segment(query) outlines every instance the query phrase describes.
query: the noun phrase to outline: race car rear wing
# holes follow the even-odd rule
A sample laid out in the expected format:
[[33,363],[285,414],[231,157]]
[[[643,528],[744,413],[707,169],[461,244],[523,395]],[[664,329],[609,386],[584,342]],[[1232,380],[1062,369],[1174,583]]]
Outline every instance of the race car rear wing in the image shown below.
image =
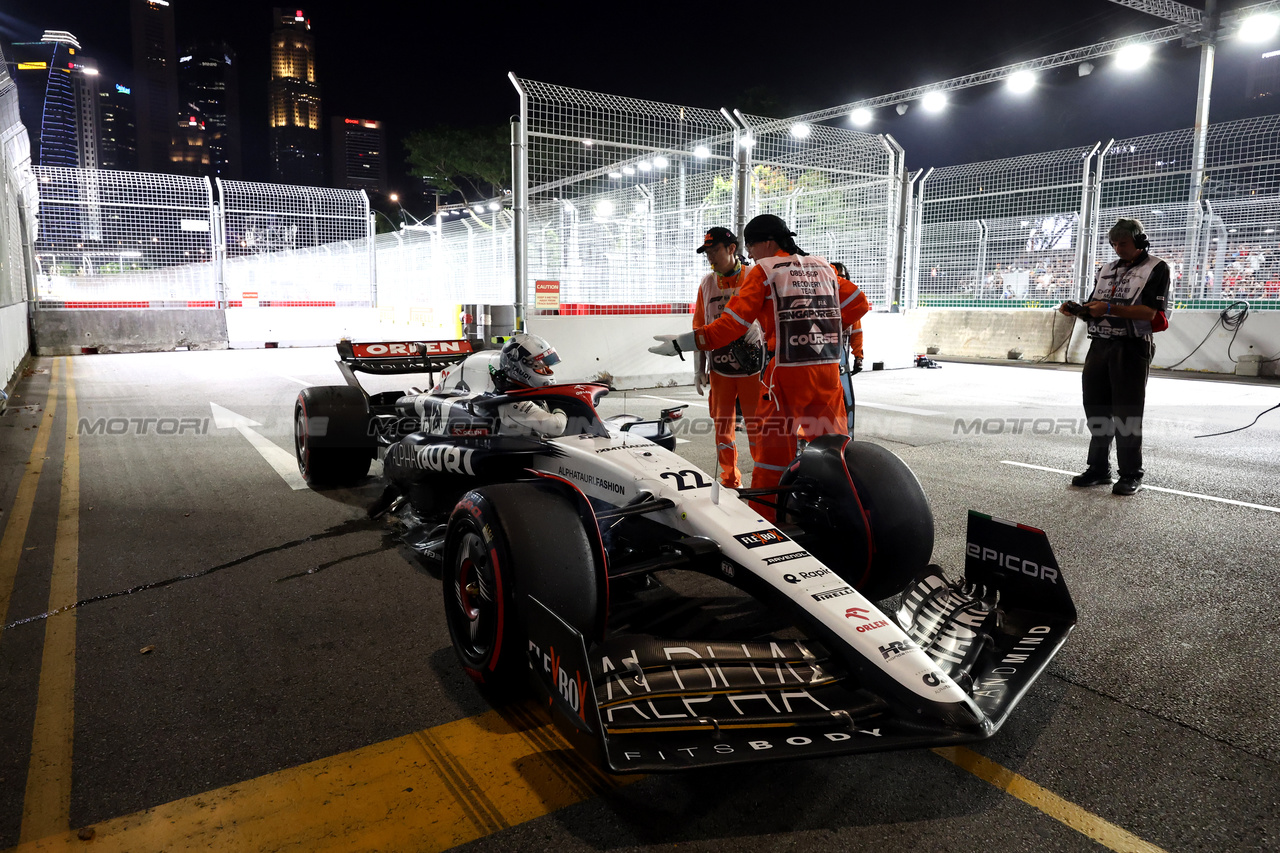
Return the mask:
[[429,375],[431,384],[435,384],[435,373],[463,360],[472,353],[484,349],[483,340],[474,338],[450,340],[355,343],[345,338],[336,344],[339,357],[338,366],[347,382],[354,387],[361,387],[355,373],[390,375],[425,373]]

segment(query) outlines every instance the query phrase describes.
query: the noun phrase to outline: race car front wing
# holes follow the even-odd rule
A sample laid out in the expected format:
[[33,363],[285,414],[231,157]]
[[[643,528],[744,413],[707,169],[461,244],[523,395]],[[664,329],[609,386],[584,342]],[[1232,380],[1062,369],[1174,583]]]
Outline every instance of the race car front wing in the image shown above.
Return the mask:
[[536,599],[529,599],[526,614],[532,675],[559,726],[579,748],[594,752],[603,767],[618,773],[668,771],[716,765],[951,745],[984,739],[993,735],[1061,647],[1076,621],[1076,612],[1044,532],[970,512],[965,581],[948,582],[935,567],[903,591],[895,618],[911,639],[908,644],[892,643],[878,649],[886,659],[919,646],[970,695],[984,716],[969,726],[930,716],[927,708],[902,706],[862,686],[838,656],[812,640],[782,639],[749,642],[672,640],[641,634],[614,635],[588,647],[584,637]]

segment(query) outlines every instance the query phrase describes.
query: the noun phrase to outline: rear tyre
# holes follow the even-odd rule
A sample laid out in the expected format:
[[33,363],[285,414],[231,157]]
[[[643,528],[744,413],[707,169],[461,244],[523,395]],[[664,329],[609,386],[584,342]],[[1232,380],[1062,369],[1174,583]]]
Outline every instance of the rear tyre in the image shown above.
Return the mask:
[[834,435],[814,439],[782,477],[780,485],[798,485],[794,493],[784,495],[779,519],[797,522],[804,530],[806,548],[869,599],[879,600],[901,592],[929,563],[935,539],[932,511],[916,476],[899,457],[879,445]]
[[301,390],[295,405],[294,422],[295,451],[300,473],[311,487],[342,487],[353,486],[366,476],[375,451],[375,445],[369,429],[370,420],[365,396],[360,390],[349,386],[318,386]]
[[596,636],[603,623],[603,567],[576,507],[558,484],[538,481],[492,485],[467,492],[453,509],[448,522],[442,578],[447,627],[458,659],[469,676],[497,698],[510,698],[528,685],[527,635],[523,615],[524,601],[532,595],[588,638]]

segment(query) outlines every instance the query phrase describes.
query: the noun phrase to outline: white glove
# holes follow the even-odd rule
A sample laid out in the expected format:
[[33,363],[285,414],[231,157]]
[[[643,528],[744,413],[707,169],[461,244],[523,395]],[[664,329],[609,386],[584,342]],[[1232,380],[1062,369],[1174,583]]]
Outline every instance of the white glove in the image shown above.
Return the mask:
[[694,334],[692,330],[679,335],[656,335],[653,339],[662,342],[649,348],[649,352],[659,355],[668,356],[679,355],[683,360],[683,351],[695,351]]
[[706,374],[706,368],[707,354],[702,351],[698,351],[695,361],[695,388],[699,396],[704,396],[704,388],[708,383],[709,378]]

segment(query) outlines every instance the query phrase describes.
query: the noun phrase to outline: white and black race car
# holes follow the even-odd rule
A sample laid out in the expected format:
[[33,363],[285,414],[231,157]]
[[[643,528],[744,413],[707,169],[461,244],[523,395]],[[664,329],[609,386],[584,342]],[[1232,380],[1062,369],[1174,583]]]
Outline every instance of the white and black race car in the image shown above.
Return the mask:
[[[613,772],[659,771],[736,763],[955,744],[991,737],[1059,649],[1076,622],[1076,611],[1046,536],[1037,529],[970,511],[964,581],[950,581],[930,561],[934,532],[932,512],[915,476],[898,457],[876,444],[827,435],[805,446],[774,490],[730,490],[674,452],[673,408],[652,422],[625,415],[603,420],[595,409],[608,387],[584,382],[496,394],[487,380],[494,354],[465,341],[339,344],[339,366],[349,384],[304,389],[295,407],[296,449],[301,472],[312,485],[352,485],[366,476],[373,458],[381,458],[388,492],[375,511],[389,510],[404,526],[404,540],[442,573],[447,623],[458,658],[473,680],[498,693],[533,685],[547,697],[560,728]],[[544,401],[569,415],[566,434],[550,439],[503,434],[498,407],[520,399]],[[355,374],[429,373],[431,391],[366,394]],[[776,523],[761,517],[746,498],[777,507]],[[694,591],[674,591],[692,577]]]

